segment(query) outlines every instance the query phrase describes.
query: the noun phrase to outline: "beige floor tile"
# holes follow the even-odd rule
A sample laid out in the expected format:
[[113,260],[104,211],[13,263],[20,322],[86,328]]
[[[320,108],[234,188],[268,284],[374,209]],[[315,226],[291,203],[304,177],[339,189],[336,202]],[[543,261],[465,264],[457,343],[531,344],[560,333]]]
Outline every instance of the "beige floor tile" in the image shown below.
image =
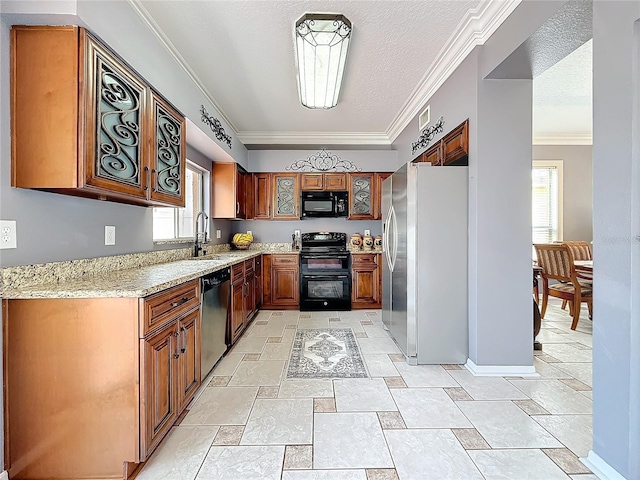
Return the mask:
[[279,386],[261,386],[258,390],[257,398],[277,398],[279,390]]
[[276,386],[280,384],[285,362],[281,360],[262,360],[254,362],[242,362],[229,382],[229,386]]
[[310,397],[305,399],[256,399],[242,436],[241,445],[275,445],[312,444],[313,416],[313,401]]
[[402,354],[388,354],[389,357],[392,362],[405,362],[406,360],[404,355]]
[[242,336],[233,347],[231,351],[233,353],[261,353],[263,348],[266,343],[266,337],[254,337]]
[[401,376],[393,376],[391,377],[384,377],[384,380],[387,385],[388,388],[407,388],[407,386],[404,380]]
[[295,379],[293,380],[284,380],[281,382],[278,397],[281,398],[302,398],[306,397],[310,398],[317,397],[334,397],[333,384],[332,379]]
[[538,449],[512,449],[510,450],[472,450],[466,451],[487,480],[502,480],[507,479],[530,480],[566,480],[566,474]]
[[221,426],[213,442],[213,445],[239,445],[244,430],[244,426]]
[[285,470],[289,470],[293,469],[297,470],[304,469],[311,469],[313,461],[312,454],[313,456],[313,447],[310,445],[288,445],[285,447],[284,468]]
[[284,446],[212,446],[196,478],[198,480],[280,480],[284,455]]
[[546,410],[552,414],[591,414],[592,410],[592,401],[582,395],[572,388],[555,379],[547,380],[512,380],[510,383],[526,394],[529,397],[534,400]]
[[367,480],[400,480],[395,469],[366,469]]
[[390,448],[394,463],[400,479],[450,479],[483,480],[482,476],[467,454],[451,431],[447,429],[407,429],[403,430],[385,430],[384,434]]
[[542,426],[556,438],[566,447],[579,457],[586,457],[591,449],[593,436],[592,429],[592,415],[549,415],[547,416],[536,416],[530,417],[535,421]]
[[364,468],[356,470],[355,469],[343,470],[333,469],[331,470],[284,470],[282,476],[282,480],[367,480]]
[[188,415],[184,419],[181,425],[244,425],[248,417],[252,406],[257,394],[257,387],[207,387],[204,392],[197,400],[190,410]]
[[392,389],[391,393],[405,423],[408,428],[471,428],[472,426],[462,412],[446,393],[440,388],[409,388],[405,389]]
[[368,338],[364,338],[358,339],[360,349],[363,354],[399,354],[401,353],[394,341],[390,338],[378,337]]
[[513,403],[520,407],[523,411],[529,415],[550,415],[550,413],[541,406],[534,400],[514,400]]
[[246,353],[248,354],[244,354],[243,361],[256,361],[260,360],[261,354],[259,353]]
[[383,429],[403,429],[407,427],[400,412],[377,412],[378,418]]
[[384,380],[380,378],[374,378],[372,379],[340,379],[334,380],[334,387],[337,412],[356,412],[397,411],[397,407]]
[[244,353],[229,353],[223,357],[213,370],[213,374],[216,376],[232,376],[238,366],[244,357]]
[[319,413],[314,415],[314,429],[313,460],[315,469],[374,468],[393,468],[394,466],[376,414],[372,413]]
[[192,480],[197,473],[219,428],[215,426],[181,426],[173,428],[136,478],[142,480]]
[[389,358],[387,354],[377,355],[367,354],[363,356],[368,372],[371,377],[391,377],[400,376],[392,361]]
[[288,343],[267,343],[264,348],[260,356],[260,360],[288,360],[291,354],[291,348],[292,344],[287,342]]
[[461,387],[448,387],[443,389],[449,396],[452,400],[457,401],[471,401],[473,400],[465,390]]
[[442,364],[444,365],[440,365],[446,370],[462,370],[464,367],[460,365],[454,364]]
[[465,428],[461,429],[457,428],[452,428],[452,433],[454,434],[465,450],[485,449],[489,449],[491,448],[485,440],[475,428]]
[[456,387],[460,386],[449,373],[457,373],[457,371],[447,371],[439,365],[410,365],[398,362],[395,365],[408,387]]
[[466,391],[474,400],[505,400],[528,399],[529,397],[502,377],[485,377],[475,376],[466,371],[448,371],[451,375]]
[[578,380],[574,379],[560,379],[561,382],[577,391],[592,391],[592,387]]
[[567,474],[590,474],[591,472],[579,459],[573,452],[565,448],[560,448],[558,449],[542,449],[543,452]]
[[210,383],[209,381],[209,386],[216,387],[222,387],[227,386],[231,378],[230,376],[212,376]]
[[333,397],[329,398],[314,398],[314,413],[335,413],[336,411],[335,399]]

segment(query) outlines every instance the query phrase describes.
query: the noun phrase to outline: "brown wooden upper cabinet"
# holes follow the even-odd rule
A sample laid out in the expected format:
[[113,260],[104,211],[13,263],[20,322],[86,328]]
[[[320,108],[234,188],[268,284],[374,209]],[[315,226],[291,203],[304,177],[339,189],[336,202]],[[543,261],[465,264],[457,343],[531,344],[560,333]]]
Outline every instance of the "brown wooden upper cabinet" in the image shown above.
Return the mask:
[[212,172],[212,217],[218,219],[247,219],[247,190],[252,190],[251,188],[247,189],[247,183],[251,181],[251,175],[236,163],[222,163],[214,162]]
[[253,219],[271,219],[271,173],[253,173]]
[[272,173],[272,195],[273,199],[272,203],[273,207],[272,218],[275,220],[300,220],[300,188],[299,175],[295,173]]
[[327,191],[347,191],[347,173],[303,173],[301,176],[301,190],[304,191],[314,190]]
[[166,205],[185,206],[186,134],[184,116],[157,93],[125,62],[82,27],[14,26],[11,32],[11,90],[12,186],[35,189],[141,205]]
[[446,135],[438,142],[414,160],[412,162],[431,162],[433,166],[442,165],[468,165],[468,119]]
[[348,219],[353,220],[374,219],[375,215],[374,199],[375,193],[375,173],[349,173],[349,180],[348,190],[349,200],[349,214]]
[[381,203],[382,199],[382,184],[385,179],[392,175],[392,172],[382,172],[375,174],[375,182],[374,213],[375,219],[382,219],[383,214],[382,209]]

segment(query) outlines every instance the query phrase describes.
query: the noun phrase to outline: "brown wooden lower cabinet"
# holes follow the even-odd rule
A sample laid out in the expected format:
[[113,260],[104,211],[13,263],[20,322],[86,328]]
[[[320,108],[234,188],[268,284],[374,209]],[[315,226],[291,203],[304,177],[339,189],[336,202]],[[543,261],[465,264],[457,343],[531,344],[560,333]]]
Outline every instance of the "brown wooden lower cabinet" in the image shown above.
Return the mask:
[[228,340],[232,345],[236,341],[253,318],[257,313],[259,306],[256,290],[256,271],[262,272],[262,261],[261,257],[255,257],[233,265],[231,269],[231,280],[232,278],[229,336]]
[[365,254],[352,254],[352,309],[381,308],[381,254],[377,253]]
[[299,308],[299,254],[269,254],[263,256],[263,309],[295,309]]
[[[43,299],[3,300],[3,339],[5,431],[5,467],[12,479],[51,479],[122,478],[151,453],[192,398],[200,383],[200,304],[186,312],[181,308],[192,300],[177,300],[174,288],[146,298]],[[148,315],[150,302],[157,306],[163,321],[155,323]],[[195,289],[199,299],[199,279],[175,288]],[[144,325],[154,325],[145,332]],[[169,302],[163,306],[162,297]]]

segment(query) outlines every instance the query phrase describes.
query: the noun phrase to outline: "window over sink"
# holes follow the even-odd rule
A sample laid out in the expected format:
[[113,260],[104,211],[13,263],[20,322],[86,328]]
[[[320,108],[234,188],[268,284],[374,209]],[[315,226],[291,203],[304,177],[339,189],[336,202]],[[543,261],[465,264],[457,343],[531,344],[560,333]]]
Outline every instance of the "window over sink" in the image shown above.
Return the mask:
[[198,213],[203,210],[209,215],[209,198],[210,172],[187,160],[186,165],[185,198],[185,207],[167,207],[153,208],[153,241],[174,240],[182,240],[189,241],[195,239],[195,220]]

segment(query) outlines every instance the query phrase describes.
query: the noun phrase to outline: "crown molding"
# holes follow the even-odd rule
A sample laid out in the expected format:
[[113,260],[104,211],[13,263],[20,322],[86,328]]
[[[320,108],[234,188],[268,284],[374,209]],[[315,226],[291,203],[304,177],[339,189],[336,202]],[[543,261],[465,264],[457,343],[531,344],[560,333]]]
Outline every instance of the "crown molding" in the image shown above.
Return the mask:
[[512,0],[500,1],[484,0],[476,9],[469,11],[440,52],[431,66],[422,78],[420,82],[400,111],[396,116],[387,130],[386,134],[390,142],[394,141],[409,124],[415,116],[419,114],[430,97],[435,93],[476,46],[481,45],[492,35],[521,2],[521,0]]
[[199,89],[205,97],[215,108],[219,114],[237,137],[238,135],[238,130],[223,111],[198,76],[189,65],[175,46],[166,35],[161,28],[155,21],[148,11],[139,0],[127,0],[133,9],[157,38],[164,47],[182,68],[189,77]]
[[282,144],[305,145],[320,144],[324,145],[328,144],[333,145],[383,145],[387,146],[391,144],[388,137],[385,133],[346,132],[270,132],[249,131],[238,133],[238,138],[244,145],[253,144],[278,145]]
[[534,135],[533,140],[533,145],[592,145],[592,134],[552,134],[550,135]]

